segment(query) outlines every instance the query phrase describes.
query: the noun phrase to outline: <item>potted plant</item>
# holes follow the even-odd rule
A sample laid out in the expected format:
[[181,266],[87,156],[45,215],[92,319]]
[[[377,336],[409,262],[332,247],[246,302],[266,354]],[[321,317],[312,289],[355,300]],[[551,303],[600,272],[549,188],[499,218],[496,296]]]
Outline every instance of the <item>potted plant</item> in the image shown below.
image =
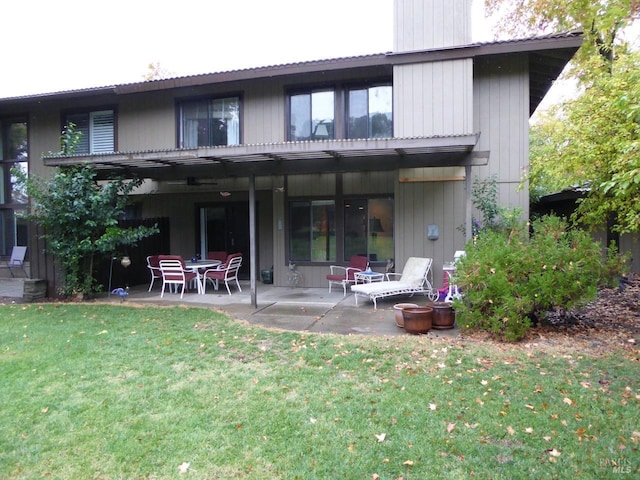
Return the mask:
[[432,328],[432,321],[433,309],[428,306],[423,307],[406,307],[402,309],[405,330],[411,334],[419,334],[426,333]]
[[451,302],[438,301],[427,304],[433,309],[432,322],[432,329],[449,329],[454,328],[455,318],[455,314]]

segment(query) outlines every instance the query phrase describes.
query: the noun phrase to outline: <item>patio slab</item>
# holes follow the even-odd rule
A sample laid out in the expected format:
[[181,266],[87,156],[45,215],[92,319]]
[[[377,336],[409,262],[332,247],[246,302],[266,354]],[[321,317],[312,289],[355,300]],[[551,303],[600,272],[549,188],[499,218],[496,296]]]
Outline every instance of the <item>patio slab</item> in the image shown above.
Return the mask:
[[[193,292],[186,292],[181,300],[179,294],[166,293],[162,299],[158,287],[148,293],[146,285],[134,286],[125,301],[140,304],[193,306],[216,309],[225,313],[232,317],[265,327],[291,331],[303,331],[347,335],[370,335],[389,336],[408,335],[404,329],[397,327],[395,320],[394,304],[406,301],[423,305],[427,300],[421,297],[404,298],[400,297],[383,299],[378,302],[378,308],[374,310],[372,302],[360,300],[357,306],[352,294],[343,295],[342,291],[329,293],[327,288],[301,288],[275,287],[271,285],[258,284],[256,290],[257,308],[252,305],[249,282],[241,282],[242,292],[233,291],[232,296],[225,292],[207,292],[204,296]],[[20,278],[0,281],[0,297],[22,299],[23,284]],[[427,335],[431,337],[457,337],[460,331],[456,328],[449,330],[431,330]],[[98,300],[119,303],[121,299],[116,295],[103,294]]]

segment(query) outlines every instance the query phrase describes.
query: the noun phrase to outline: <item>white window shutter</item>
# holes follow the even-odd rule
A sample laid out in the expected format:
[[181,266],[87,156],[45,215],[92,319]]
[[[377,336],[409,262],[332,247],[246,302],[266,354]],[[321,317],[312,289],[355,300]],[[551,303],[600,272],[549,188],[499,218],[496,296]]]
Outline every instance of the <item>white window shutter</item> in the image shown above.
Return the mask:
[[91,145],[90,149],[91,153],[110,153],[114,151],[114,113],[111,109],[107,111],[103,111],[91,112],[90,117],[90,125],[91,131],[90,133]]

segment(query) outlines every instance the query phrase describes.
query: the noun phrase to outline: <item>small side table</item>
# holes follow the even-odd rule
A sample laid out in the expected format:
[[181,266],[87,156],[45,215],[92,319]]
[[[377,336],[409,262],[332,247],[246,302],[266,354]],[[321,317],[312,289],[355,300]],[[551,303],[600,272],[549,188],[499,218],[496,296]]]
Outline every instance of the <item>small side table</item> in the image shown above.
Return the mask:
[[358,272],[354,274],[355,282],[356,284],[361,283],[366,283],[379,282],[383,281],[385,276],[383,273],[362,271],[364,272]]

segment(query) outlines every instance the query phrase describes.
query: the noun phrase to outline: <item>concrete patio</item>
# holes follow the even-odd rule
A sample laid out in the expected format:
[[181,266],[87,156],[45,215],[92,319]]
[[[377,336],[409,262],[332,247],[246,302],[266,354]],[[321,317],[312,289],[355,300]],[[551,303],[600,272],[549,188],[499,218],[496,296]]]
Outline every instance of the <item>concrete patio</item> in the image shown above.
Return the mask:
[[[129,303],[161,305],[181,305],[216,309],[224,312],[232,317],[269,328],[296,331],[304,331],[320,333],[378,335],[388,336],[409,335],[395,324],[393,305],[397,303],[408,302],[424,305],[428,300],[423,296],[389,298],[378,301],[378,309],[374,310],[372,302],[360,300],[357,306],[353,295],[349,293],[343,297],[343,292],[335,289],[329,294],[328,288],[300,288],[278,287],[257,283],[257,308],[251,305],[251,295],[249,282],[241,282],[242,292],[233,291],[231,296],[223,289],[218,292],[208,289],[206,294],[202,295],[190,291],[185,293],[181,300],[179,294],[165,292],[164,298],[160,298],[160,285],[155,285],[151,292],[147,291],[149,285],[140,285],[131,288],[124,302]],[[0,296],[7,301],[22,302],[23,279],[0,279]],[[460,331],[456,328],[448,330],[432,330],[427,334],[431,337],[456,337]],[[117,295],[101,294],[96,300],[121,303],[122,299]]]

